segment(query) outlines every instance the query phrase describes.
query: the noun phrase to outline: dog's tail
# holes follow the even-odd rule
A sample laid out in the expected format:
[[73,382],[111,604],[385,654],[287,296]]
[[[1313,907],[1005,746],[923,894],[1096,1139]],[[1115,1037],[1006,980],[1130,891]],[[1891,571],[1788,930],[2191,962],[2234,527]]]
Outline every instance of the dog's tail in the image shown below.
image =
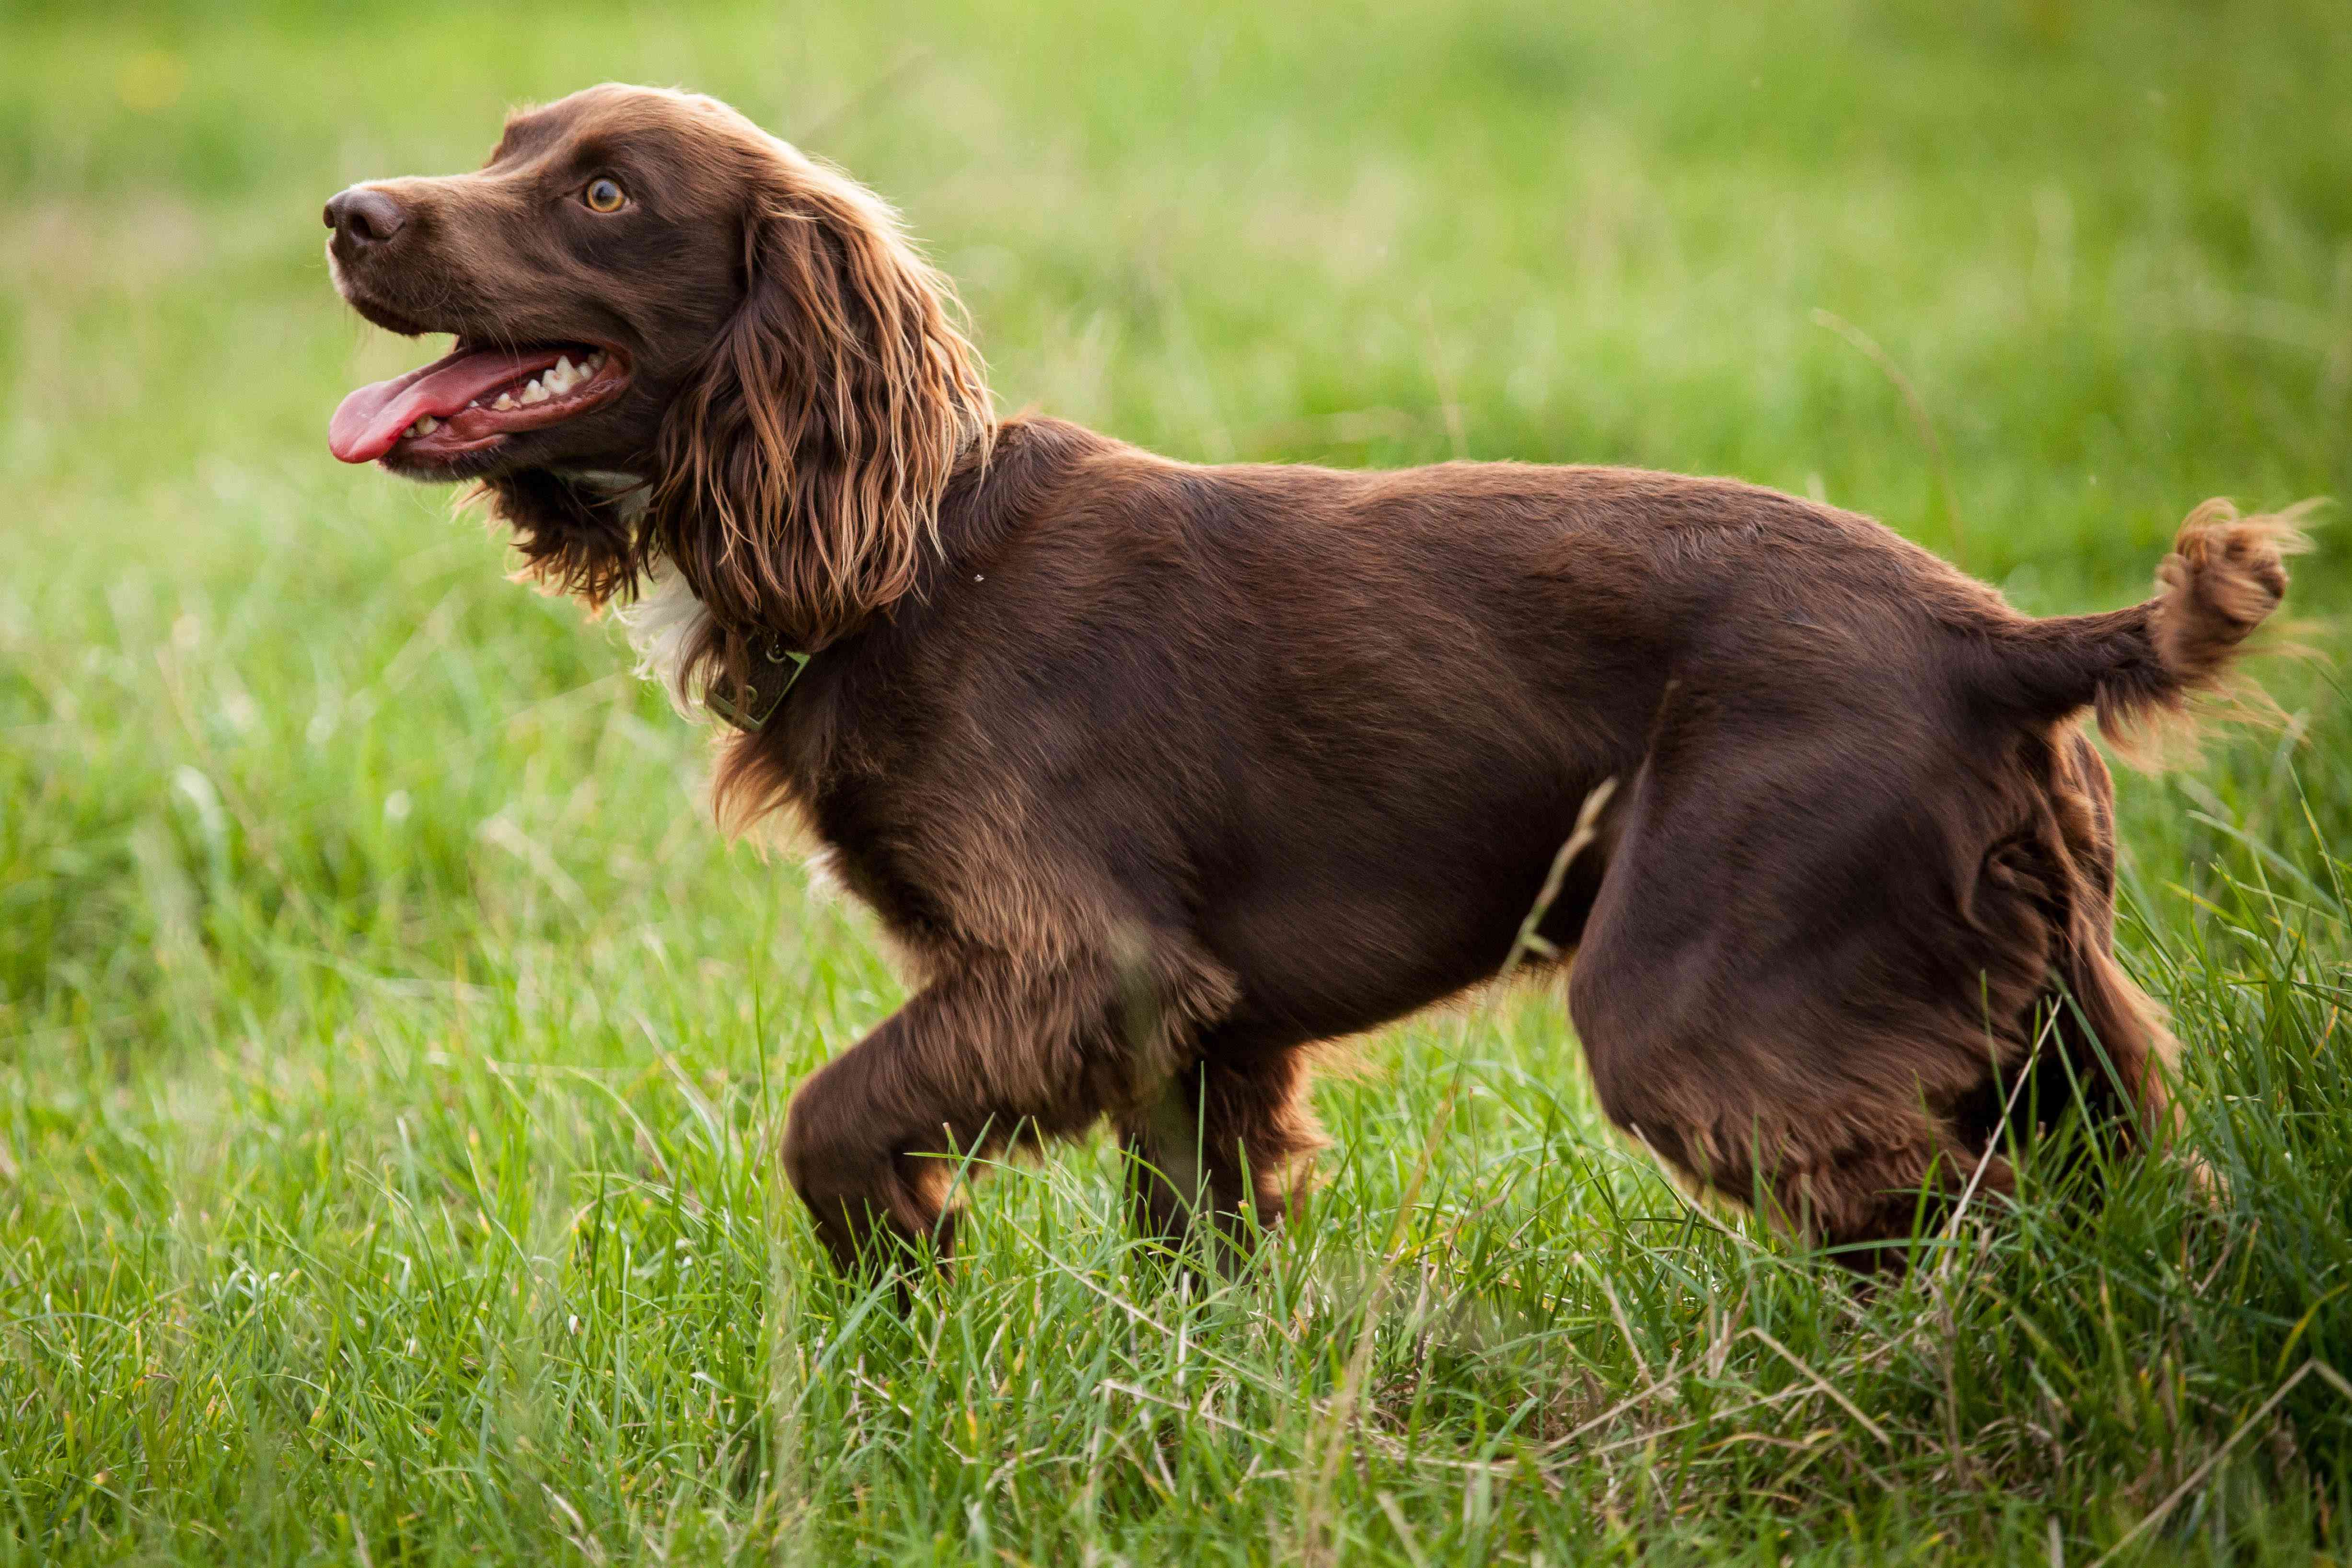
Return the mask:
[[2157,596],[2140,604],[2111,612],[2009,622],[1987,641],[1979,694],[1997,706],[2034,719],[2058,719],[2091,706],[2109,743],[2126,749],[2168,719],[2184,719],[2190,696],[2223,687],[2243,641],[2282,603],[2288,581],[2284,558],[2309,547],[2299,524],[2318,503],[2308,501],[2274,515],[2242,517],[2227,500],[2215,499],[2198,507],[2186,519],[2158,571]]

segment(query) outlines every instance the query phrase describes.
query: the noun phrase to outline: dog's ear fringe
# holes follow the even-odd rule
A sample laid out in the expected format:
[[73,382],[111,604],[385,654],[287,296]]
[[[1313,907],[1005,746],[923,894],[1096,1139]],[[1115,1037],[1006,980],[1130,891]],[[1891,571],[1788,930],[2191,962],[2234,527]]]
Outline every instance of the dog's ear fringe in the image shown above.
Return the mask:
[[[959,308],[948,281],[919,257],[887,207],[854,181],[773,143],[744,229],[745,299],[663,419],[645,533],[709,606],[715,632],[691,650],[688,679],[704,691],[747,693],[752,660],[772,648],[814,653],[855,631],[914,589],[926,545],[936,546],[937,507],[954,470],[989,443],[993,413],[977,353],[957,325]],[[723,798],[754,789],[723,765],[718,789]]]

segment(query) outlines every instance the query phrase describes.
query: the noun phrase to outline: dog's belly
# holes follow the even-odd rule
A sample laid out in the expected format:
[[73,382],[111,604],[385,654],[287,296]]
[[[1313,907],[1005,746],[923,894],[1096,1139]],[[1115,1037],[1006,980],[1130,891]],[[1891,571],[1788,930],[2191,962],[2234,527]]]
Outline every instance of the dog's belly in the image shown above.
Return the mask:
[[[1494,977],[1514,957],[1538,965],[1573,949],[1595,894],[1602,862],[1598,849],[1583,851],[1546,903],[1547,879],[1590,786],[1563,778],[1537,800],[1499,798],[1450,818],[1327,816],[1325,831],[1289,834],[1265,847],[1253,866],[1222,882],[1202,918],[1203,944],[1240,978],[1241,1004],[1228,1026],[1247,1033],[1309,1040],[1360,1032],[1415,1011]],[[1532,943],[1519,943],[1532,913]]]

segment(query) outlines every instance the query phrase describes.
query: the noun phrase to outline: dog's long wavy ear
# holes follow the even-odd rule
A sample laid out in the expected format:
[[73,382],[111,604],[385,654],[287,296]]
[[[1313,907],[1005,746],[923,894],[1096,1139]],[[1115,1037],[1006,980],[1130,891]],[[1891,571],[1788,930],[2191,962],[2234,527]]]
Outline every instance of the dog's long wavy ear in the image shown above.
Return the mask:
[[944,488],[960,457],[988,437],[992,417],[976,352],[952,322],[950,287],[913,251],[889,209],[860,185],[778,143],[745,224],[742,260],[746,296],[688,387],[674,401],[658,435],[649,531],[709,609],[717,632],[698,653],[703,684],[729,687],[740,683],[752,640],[814,653],[855,629],[909,591]]

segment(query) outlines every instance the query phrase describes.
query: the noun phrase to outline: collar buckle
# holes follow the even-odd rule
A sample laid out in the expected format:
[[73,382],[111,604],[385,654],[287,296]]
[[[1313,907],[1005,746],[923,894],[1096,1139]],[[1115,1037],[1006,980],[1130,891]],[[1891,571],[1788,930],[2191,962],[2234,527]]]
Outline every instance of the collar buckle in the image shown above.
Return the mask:
[[760,655],[754,666],[744,701],[740,705],[714,689],[704,695],[704,706],[726,723],[744,734],[757,734],[782,706],[811,661],[811,655],[780,648],[755,644]]

